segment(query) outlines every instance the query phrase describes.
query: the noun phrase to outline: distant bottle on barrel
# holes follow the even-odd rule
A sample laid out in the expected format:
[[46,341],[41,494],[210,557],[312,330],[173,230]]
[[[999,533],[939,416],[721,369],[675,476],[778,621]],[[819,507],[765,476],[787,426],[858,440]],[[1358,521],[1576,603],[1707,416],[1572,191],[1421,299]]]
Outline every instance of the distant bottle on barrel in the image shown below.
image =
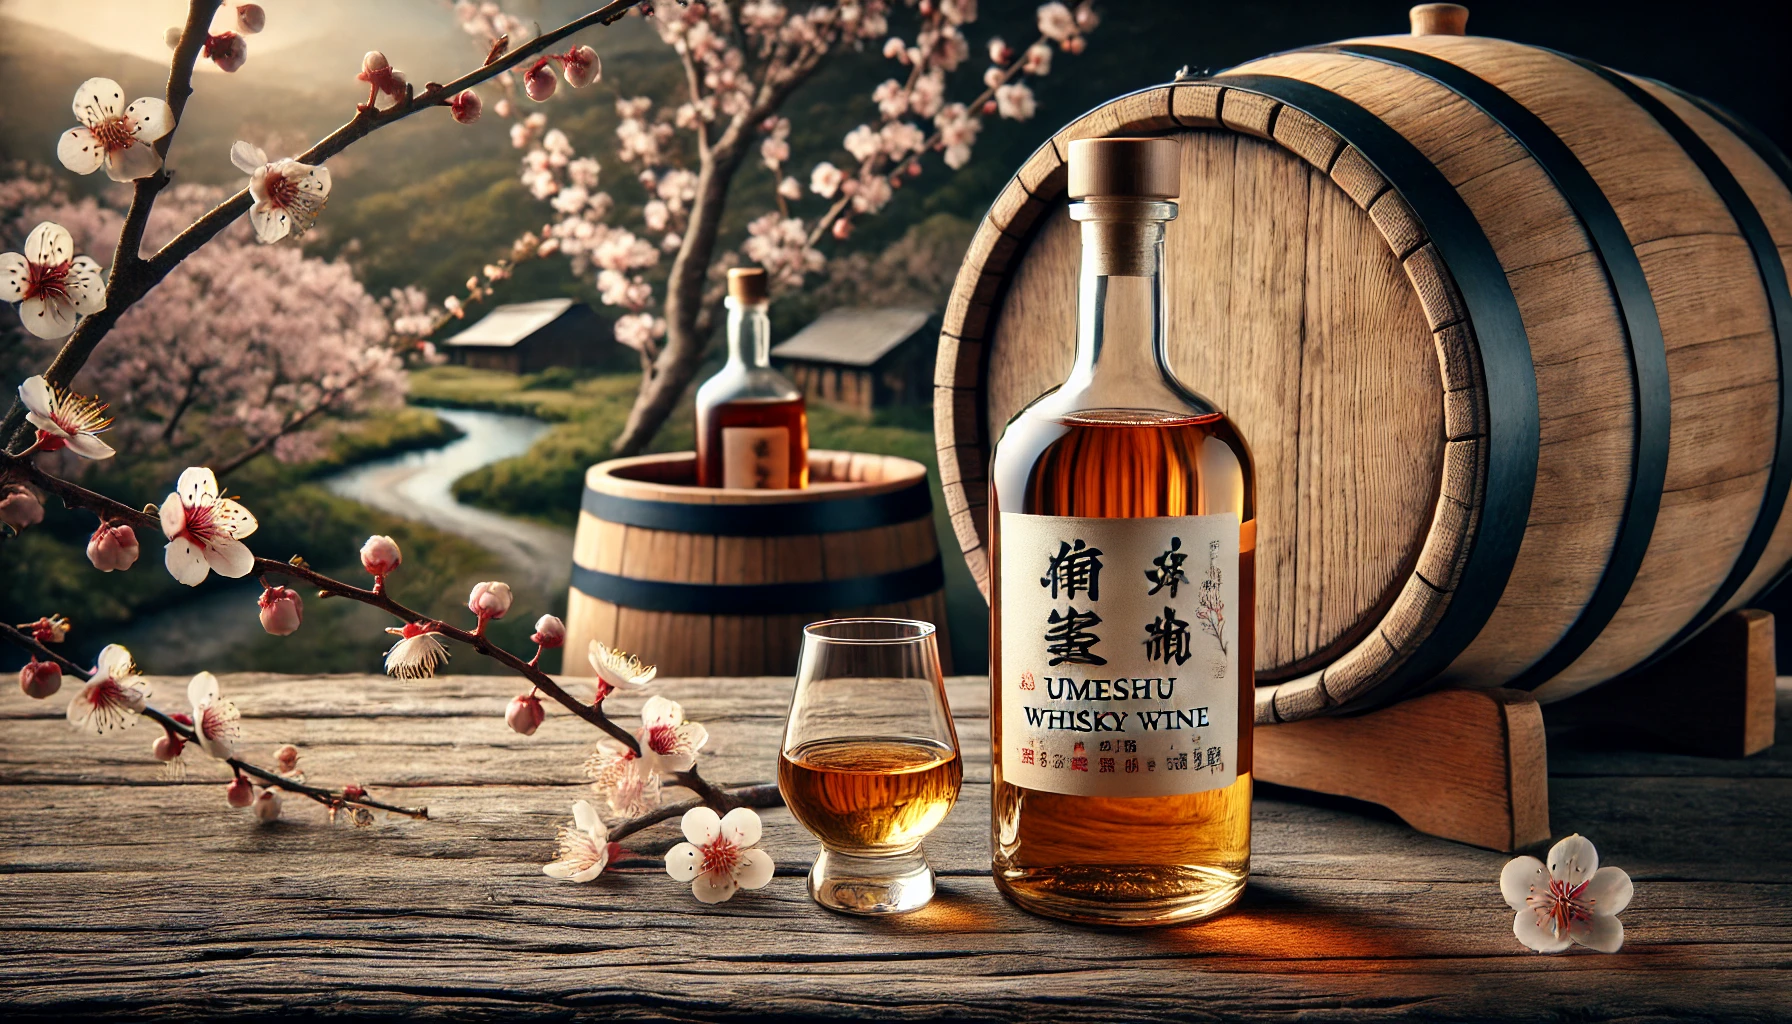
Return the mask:
[[728,359],[722,369],[700,386],[696,398],[697,482],[699,486],[754,489],[796,489],[808,486],[806,405],[801,390],[770,365],[770,333],[766,274],[761,268],[735,268],[728,271]]

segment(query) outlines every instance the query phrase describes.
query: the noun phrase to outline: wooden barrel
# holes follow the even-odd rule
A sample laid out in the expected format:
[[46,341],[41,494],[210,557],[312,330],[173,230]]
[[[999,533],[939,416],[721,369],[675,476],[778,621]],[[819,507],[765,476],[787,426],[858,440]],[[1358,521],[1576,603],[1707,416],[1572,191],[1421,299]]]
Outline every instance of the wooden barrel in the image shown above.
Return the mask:
[[788,675],[794,673],[803,625],[818,619],[848,615],[899,616],[929,621],[939,626],[941,655],[949,665],[943,571],[931,516],[932,504],[925,467],[911,460],[881,455],[811,450],[809,487],[800,491],[696,488],[693,452],[650,455],[604,462],[588,469],[575,545],[562,672],[589,677],[588,644],[595,639],[655,663],[664,676]]
[[1237,420],[1254,454],[1258,483],[1258,722],[1366,708],[1438,684],[1520,687],[1555,700],[1643,665],[1775,582],[1792,556],[1792,524],[1784,514],[1792,457],[1785,365],[1792,340],[1792,302],[1783,261],[1792,255],[1792,168],[1773,146],[1714,106],[1669,87],[1545,49],[1459,34],[1361,39],[1266,57],[1205,79],[1185,80],[1123,96],[1070,123],[1032,156],[995,200],[972,243],[945,316],[936,377],[936,427],[946,497],[967,562],[987,594],[987,472],[990,444],[1017,409],[1064,378],[1073,348],[1080,236],[1066,215],[1064,156],[1074,138],[1161,134],[1182,142],[1181,216],[1168,226],[1167,309],[1173,369]]

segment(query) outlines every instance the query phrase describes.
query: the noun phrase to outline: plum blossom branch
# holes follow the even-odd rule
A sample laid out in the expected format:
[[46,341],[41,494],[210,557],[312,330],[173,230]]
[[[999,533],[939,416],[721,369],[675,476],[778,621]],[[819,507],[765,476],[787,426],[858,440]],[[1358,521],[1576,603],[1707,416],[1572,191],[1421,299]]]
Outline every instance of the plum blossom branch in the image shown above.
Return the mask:
[[[356,786],[339,791],[307,784],[281,773],[234,756],[222,759],[238,775],[247,775],[260,780],[266,785],[307,797],[333,810],[351,806],[397,814],[417,820],[428,820],[428,808],[413,808],[386,803],[367,796],[363,787]],[[9,624],[0,623],[0,636],[31,653],[37,659],[56,663],[63,673],[86,681],[93,677],[90,671],[52,650],[32,636]],[[200,740],[194,726],[145,703],[139,714],[161,725],[169,733],[179,736],[183,743],[199,744]]]

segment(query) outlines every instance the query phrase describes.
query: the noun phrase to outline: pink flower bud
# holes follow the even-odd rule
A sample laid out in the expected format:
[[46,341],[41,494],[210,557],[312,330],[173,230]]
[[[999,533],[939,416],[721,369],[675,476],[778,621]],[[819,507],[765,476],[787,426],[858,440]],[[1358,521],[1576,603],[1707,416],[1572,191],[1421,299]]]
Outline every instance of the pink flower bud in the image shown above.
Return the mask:
[[918,177],[923,173],[923,167],[919,161],[911,161],[906,168],[908,174],[911,178]]
[[907,64],[907,48],[903,41],[896,37],[892,37],[886,41],[883,50],[883,56],[887,59],[895,59]]
[[238,808],[248,807],[255,799],[254,789],[247,779],[239,775],[235,777],[227,787],[226,798],[230,806]]
[[344,799],[355,800],[365,799],[366,794],[365,788],[357,784],[351,784],[344,787],[343,793]]
[[236,72],[246,61],[247,51],[246,40],[234,32],[226,31],[208,37],[202,48],[202,54],[213,61],[224,72]]
[[11,528],[16,533],[41,522],[44,514],[42,503],[33,491],[21,485],[10,485],[0,491],[0,522]]
[[242,4],[236,6],[235,11],[237,28],[241,32],[247,34],[253,34],[261,32],[265,28],[266,19],[265,10],[258,4]]
[[165,732],[163,736],[159,737],[152,746],[153,756],[158,760],[164,762],[171,762],[180,757],[184,749],[185,742],[181,737]]
[[558,80],[548,65],[547,59],[543,58],[524,72],[524,84],[527,95],[536,102],[543,102],[550,98],[556,91]]
[[1089,0],[1085,0],[1075,8],[1075,18],[1078,28],[1085,32],[1092,31],[1100,25],[1100,18],[1093,8],[1093,4]]
[[564,622],[556,616],[549,614],[540,617],[535,625],[535,630],[530,639],[541,647],[548,648],[559,648],[565,643],[566,629]]
[[373,74],[391,69],[389,62],[382,52],[375,50],[364,54],[362,70],[363,74]]
[[844,240],[850,237],[852,230],[852,226],[849,220],[841,218],[834,222],[831,231],[834,238],[838,240]]
[[21,690],[25,695],[34,699],[46,699],[59,691],[62,681],[62,673],[59,665],[54,662],[42,662],[33,657],[20,671],[19,677]]
[[988,47],[989,59],[996,64],[1006,64],[1014,59],[1014,50],[999,37],[993,37],[989,40]]
[[479,94],[470,88],[455,95],[449,103],[453,119],[460,124],[472,124],[479,120],[483,110],[483,102]]
[[476,584],[470,593],[467,606],[481,621],[481,625],[485,620],[500,618],[508,611],[513,599],[511,588],[503,582],[489,581]]
[[139,557],[140,549],[132,527],[128,525],[109,525],[102,522],[93,533],[87,546],[87,555],[91,563],[102,572],[129,569]]
[[253,800],[253,813],[258,820],[264,823],[270,823],[279,819],[281,812],[281,797],[275,789],[264,789]]
[[300,596],[294,589],[283,587],[266,587],[259,600],[259,617],[265,631],[274,636],[285,636],[293,633],[301,626],[303,609]]
[[542,723],[545,715],[540,699],[532,694],[515,696],[509,703],[506,713],[506,721],[510,728],[522,735],[533,735]]
[[1063,44],[1063,49],[1067,52],[1073,55],[1078,55],[1084,52],[1086,45],[1085,39],[1081,34],[1070,39]]
[[387,536],[375,535],[368,538],[361,549],[360,554],[364,569],[377,578],[388,575],[401,565],[402,559],[400,549],[394,540]]
[[296,768],[299,757],[299,752],[296,747],[290,744],[285,744],[275,750],[276,764],[280,772],[284,774],[293,772]]
[[587,45],[580,45],[572,48],[561,56],[562,70],[569,85],[575,88],[581,88],[594,82],[601,80],[602,71],[601,61],[593,48]]

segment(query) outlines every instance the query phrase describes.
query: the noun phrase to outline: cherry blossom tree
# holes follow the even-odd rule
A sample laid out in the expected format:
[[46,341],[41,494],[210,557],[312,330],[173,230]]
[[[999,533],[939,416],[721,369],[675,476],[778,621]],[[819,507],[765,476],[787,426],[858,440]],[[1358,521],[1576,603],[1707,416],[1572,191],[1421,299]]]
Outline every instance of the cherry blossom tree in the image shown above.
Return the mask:
[[[642,354],[642,386],[616,449],[635,454],[651,440],[693,379],[722,309],[724,270],[747,259],[767,269],[777,290],[795,289],[826,264],[823,241],[849,238],[856,220],[878,215],[905,181],[923,174],[933,153],[951,170],[966,166],[987,115],[1026,121],[1037,109],[1027,78],[1050,73],[1055,52],[1080,54],[1099,19],[1088,0],[1074,9],[1054,0],[1037,8],[1035,41],[1017,49],[995,36],[978,50],[989,58],[977,96],[953,102],[947,77],[974,56],[967,32],[978,17],[977,0],[834,0],[798,9],[779,0],[692,2],[651,0],[640,5],[685,72],[681,102],[664,108],[643,95],[619,98],[614,156],[649,193],[636,223],[615,223],[616,202],[598,186],[603,167],[537,110],[524,114],[513,75],[498,76],[493,111],[512,119],[511,143],[523,151],[521,182],[553,211],[544,231],[523,235],[508,255],[468,281],[466,296],[448,298],[437,322],[464,315],[465,303],[485,298],[517,259],[564,255],[578,274],[593,273],[601,302],[618,309],[615,338]],[[865,105],[877,115],[844,136],[840,161],[821,160],[803,173],[791,167],[790,122],[781,112],[792,95],[834,54],[870,45],[899,70],[875,88]],[[736,248],[725,248],[722,227],[738,177],[755,159],[775,183],[775,207],[752,219]],[[463,30],[491,47],[526,30],[496,3],[459,0],[454,8]],[[890,15],[898,8],[913,13],[913,35],[891,34]],[[522,91],[534,100],[553,94],[531,79]]]

